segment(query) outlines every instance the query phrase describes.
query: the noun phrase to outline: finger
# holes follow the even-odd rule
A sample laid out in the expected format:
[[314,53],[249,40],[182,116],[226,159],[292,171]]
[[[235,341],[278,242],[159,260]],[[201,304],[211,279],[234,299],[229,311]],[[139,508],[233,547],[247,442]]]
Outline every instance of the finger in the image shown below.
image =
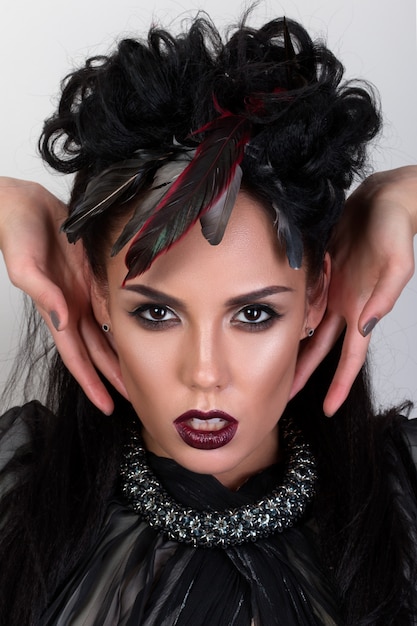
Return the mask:
[[82,337],[91,361],[96,367],[122,396],[128,399],[128,394],[123,381],[118,358],[93,316],[82,318],[80,326],[80,333]]
[[386,271],[379,280],[363,308],[358,320],[358,328],[360,333],[365,336],[371,332],[377,322],[388,313],[392,310],[402,291],[409,280],[413,276],[414,267],[413,263],[406,265],[405,262],[400,267],[394,268],[390,267],[390,272]]
[[348,325],[343,345],[340,359],[334,376],[323,404],[324,413],[329,417],[333,416],[346,399],[355,380],[359,372],[365,361],[370,339],[370,336],[364,337],[360,334],[355,326]]
[[345,325],[344,319],[339,315],[327,311],[323,319],[312,338],[304,341],[298,357],[294,379],[290,397],[291,398],[302,389],[311,375],[324,358],[328,354],[342,332]]
[[27,264],[24,273],[17,270],[9,274],[12,283],[17,287],[28,294],[35,303],[39,311],[49,327],[53,326],[57,330],[63,330],[67,327],[68,321],[68,307],[65,298],[61,289],[33,264]]
[[52,333],[58,350],[65,365],[76,379],[83,389],[87,396],[95,406],[105,414],[110,415],[114,409],[113,401],[104,385],[90,359],[90,357],[80,336],[77,330],[71,329],[67,329],[59,333],[55,332]]

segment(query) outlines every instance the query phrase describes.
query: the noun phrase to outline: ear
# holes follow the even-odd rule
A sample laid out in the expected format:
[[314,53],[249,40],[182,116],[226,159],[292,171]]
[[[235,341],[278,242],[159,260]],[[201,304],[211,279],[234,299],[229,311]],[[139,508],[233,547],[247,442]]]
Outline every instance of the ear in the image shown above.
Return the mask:
[[[91,304],[95,318],[100,329],[104,336],[104,343],[107,341],[117,358],[117,351],[111,331],[110,315],[108,309],[108,297],[106,288],[98,283],[93,277],[90,281],[90,294]],[[99,368],[106,377],[120,394],[126,399],[130,401],[128,393],[122,380],[122,375],[119,369],[116,376],[110,377],[106,375],[106,368],[101,365]],[[107,371],[114,373],[115,369],[114,363],[109,358]],[[110,326],[110,332],[104,333],[103,324]],[[101,358],[106,360],[106,353],[105,349],[101,349]]]
[[93,278],[90,282],[90,292],[91,304],[94,314],[96,320],[100,327],[104,324],[109,324],[110,318],[108,308],[108,297],[106,289],[104,286],[99,284],[98,281]]
[[[91,268],[84,254],[84,264],[83,266],[84,278],[88,288],[91,306],[93,311],[95,320],[100,327],[104,324],[109,324],[110,317],[108,310],[108,297],[107,286],[93,275]],[[110,344],[115,348],[110,340]]]
[[322,320],[326,310],[328,298],[328,293],[331,275],[331,262],[330,255],[326,253],[323,264],[323,270],[321,276],[315,284],[307,289],[307,303],[305,323],[305,332],[302,338],[307,337],[309,329],[315,330],[319,325]]

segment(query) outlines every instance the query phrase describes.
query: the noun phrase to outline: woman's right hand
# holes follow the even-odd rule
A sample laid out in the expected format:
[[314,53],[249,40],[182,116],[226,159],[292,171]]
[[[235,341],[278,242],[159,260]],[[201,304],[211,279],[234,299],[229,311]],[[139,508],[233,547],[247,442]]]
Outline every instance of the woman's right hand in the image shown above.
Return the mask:
[[11,282],[27,293],[33,300],[49,329],[64,362],[92,402],[104,413],[111,414],[114,404],[96,371],[96,366],[117,390],[125,394],[117,357],[97,324],[91,307],[89,283],[85,267],[82,244],[70,245],[65,235],[59,232],[60,226],[66,215],[66,206],[39,184],[0,176],[0,245]]

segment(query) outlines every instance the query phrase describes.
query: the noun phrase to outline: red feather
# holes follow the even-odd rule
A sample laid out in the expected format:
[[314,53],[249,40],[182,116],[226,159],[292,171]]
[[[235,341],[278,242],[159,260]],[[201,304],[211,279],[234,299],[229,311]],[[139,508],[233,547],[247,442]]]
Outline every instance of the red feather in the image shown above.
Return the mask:
[[[126,280],[146,271],[157,256],[166,250],[177,241],[224,195],[225,201],[225,210],[230,212],[230,208],[234,203],[239,189],[237,185],[233,185],[234,199],[226,192],[231,184],[236,179],[237,169],[243,158],[245,146],[250,139],[251,123],[243,116],[223,112],[221,116],[198,130],[194,134],[206,133],[205,139],[197,148],[195,156],[156,207],[152,215],[144,224],[133,240],[126,257],[126,264],[129,270]],[[227,221],[216,206],[219,223],[224,223],[223,232],[217,232],[216,241],[220,241]]]

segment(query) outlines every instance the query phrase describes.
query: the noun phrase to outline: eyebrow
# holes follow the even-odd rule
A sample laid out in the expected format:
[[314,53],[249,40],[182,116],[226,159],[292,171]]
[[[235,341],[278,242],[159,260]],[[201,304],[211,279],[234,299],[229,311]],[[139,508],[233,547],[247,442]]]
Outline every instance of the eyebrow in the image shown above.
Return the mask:
[[[270,286],[230,298],[226,303],[226,307],[238,306],[242,306],[251,302],[263,299],[263,298],[280,293],[293,292],[294,289],[284,286]],[[167,304],[175,308],[185,308],[185,303],[181,300],[153,288],[143,285],[125,285],[124,290],[136,292],[157,302],[163,304]]]
[[126,285],[123,289],[128,291],[132,291],[140,294],[151,299],[156,302],[163,304],[168,304],[174,307],[180,308],[184,308],[184,304],[181,300],[153,288],[143,285],[138,285],[135,284],[131,285]]
[[260,300],[266,297],[280,293],[293,292],[294,289],[284,286],[271,286],[260,289],[252,291],[229,299],[226,304],[228,306],[238,306],[247,304],[249,302]]

